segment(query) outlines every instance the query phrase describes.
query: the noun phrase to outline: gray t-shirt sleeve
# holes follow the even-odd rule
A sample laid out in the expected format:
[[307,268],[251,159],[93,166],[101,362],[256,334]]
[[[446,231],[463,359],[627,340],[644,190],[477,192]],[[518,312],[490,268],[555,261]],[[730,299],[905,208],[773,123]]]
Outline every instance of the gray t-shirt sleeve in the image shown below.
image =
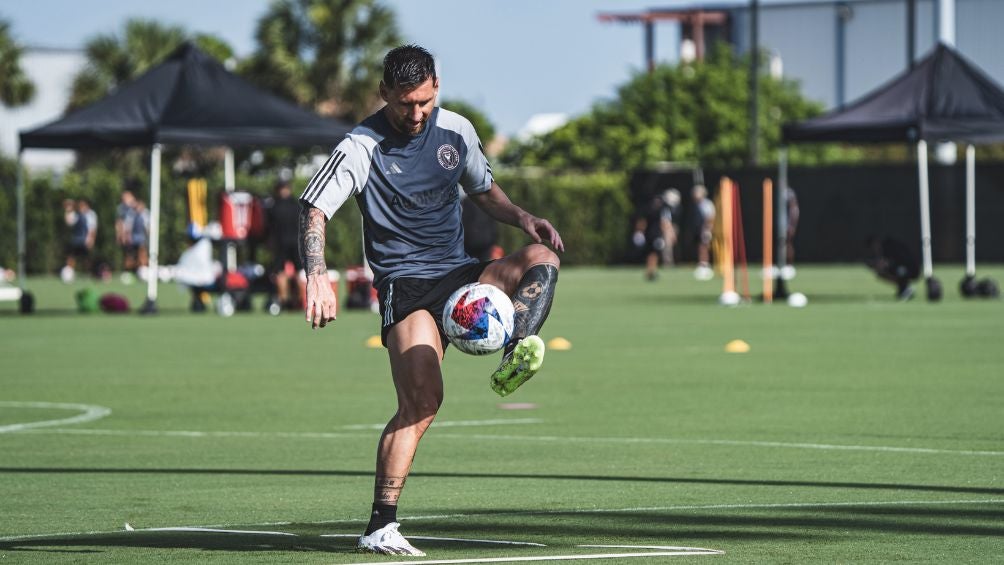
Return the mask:
[[440,108],[439,126],[459,133],[462,137],[466,146],[466,159],[460,183],[466,193],[471,194],[485,192],[490,189],[493,181],[492,171],[474,127],[468,119],[456,113]]
[[373,140],[365,136],[349,135],[338,145],[323,165],[309,181],[300,198],[301,201],[319,209],[330,219],[344,203],[349,198],[361,192],[366,184],[372,158]]

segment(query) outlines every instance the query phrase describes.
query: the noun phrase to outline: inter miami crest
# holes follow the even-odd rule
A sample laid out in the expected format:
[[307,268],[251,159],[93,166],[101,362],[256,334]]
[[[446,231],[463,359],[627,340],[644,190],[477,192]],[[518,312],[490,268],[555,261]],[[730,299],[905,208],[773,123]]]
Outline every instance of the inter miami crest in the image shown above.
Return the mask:
[[437,157],[438,161],[443,168],[449,170],[455,169],[459,165],[460,157],[458,150],[449,144],[442,144],[437,151]]

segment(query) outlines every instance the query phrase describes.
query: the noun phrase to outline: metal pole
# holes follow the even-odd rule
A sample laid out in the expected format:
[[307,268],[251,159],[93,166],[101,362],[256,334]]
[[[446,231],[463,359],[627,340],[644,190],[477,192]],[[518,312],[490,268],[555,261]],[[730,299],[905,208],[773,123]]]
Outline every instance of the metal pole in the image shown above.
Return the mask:
[[939,40],[944,43],[951,46],[955,45],[956,26],[955,17],[956,13],[955,4],[955,0],[938,0],[938,32]]
[[759,131],[758,112],[758,85],[759,63],[759,43],[758,36],[759,0],[750,0],[750,51],[751,55],[749,85],[750,92],[749,109],[750,128],[749,133],[749,163],[754,167],[758,164],[759,157],[758,144]]
[[851,8],[845,3],[840,3],[835,6],[836,11],[835,50],[836,58],[835,73],[836,107],[841,108],[845,105],[846,75],[846,23],[851,18],[853,13]]
[[[224,161],[225,171],[225,184],[224,188],[227,193],[231,193],[235,191],[235,174],[234,153],[232,148],[228,147],[225,150],[225,157]],[[235,243],[231,242],[226,244],[226,266],[225,271],[236,270],[237,262],[237,249]]]
[[26,227],[25,210],[26,212],[24,177],[22,158],[23,151],[19,150],[17,158],[16,184],[17,188],[17,258],[18,280],[19,287],[23,291],[25,287],[26,275]]
[[225,190],[232,193],[235,189],[235,172],[234,153],[232,148],[227,147],[225,150],[225,157],[224,161],[225,169]]
[[923,270],[925,278],[929,280],[933,275],[933,266],[931,244],[929,189],[927,145],[926,141],[922,140],[917,143],[917,151],[919,180],[922,248],[923,260]]
[[966,268],[966,275],[971,277],[975,275],[975,247],[976,235],[975,230],[976,226],[975,211],[975,147],[971,144],[966,147],[966,255],[967,259]]
[[777,192],[775,200],[776,210],[777,247],[776,256],[777,260],[778,276],[780,276],[780,271],[786,264],[787,259],[786,255],[787,247],[787,230],[788,222],[786,200],[786,196],[785,192],[788,186],[788,151],[787,147],[782,147],[779,151],[779,168],[778,183],[776,189]]
[[151,208],[150,215],[149,256],[147,300],[142,311],[150,313],[157,311],[155,306],[157,298],[159,274],[159,233],[161,189],[161,144],[153,144],[151,154],[151,181],[150,196]]
[[768,178],[763,181],[763,240],[762,245],[763,251],[762,266],[762,277],[763,299],[764,303],[771,304],[773,297],[773,288],[772,279],[773,259],[772,255],[773,247],[773,227],[772,223],[773,217],[773,182]]
[[913,69],[915,62],[916,7],[916,0],[907,0],[907,57],[908,68]]
[[651,19],[644,22],[644,42],[646,66],[649,73],[653,72],[655,68],[654,23]]

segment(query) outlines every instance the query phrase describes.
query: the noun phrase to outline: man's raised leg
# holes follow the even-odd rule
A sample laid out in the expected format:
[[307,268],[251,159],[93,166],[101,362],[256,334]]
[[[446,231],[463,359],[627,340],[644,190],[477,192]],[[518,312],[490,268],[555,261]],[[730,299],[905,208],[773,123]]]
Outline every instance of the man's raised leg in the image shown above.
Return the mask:
[[398,400],[398,410],[383,431],[378,447],[373,505],[370,521],[357,546],[358,550],[385,554],[426,555],[412,546],[398,531],[399,524],[396,517],[398,499],[404,486],[421,438],[432,422],[443,400],[443,385],[440,365],[443,353],[437,326],[429,313],[423,310],[414,312],[391,329],[387,341],[392,373]]
[[532,377],[541,368],[545,350],[544,342],[537,335],[549,313],[553,300],[560,262],[556,254],[543,245],[534,244],[491,264],[482,275],[480,281],[501,286],[512,298],[515,312],[513,336],[503,355],[502,362],[492,375],[491,388],[501,396],[507,396]]

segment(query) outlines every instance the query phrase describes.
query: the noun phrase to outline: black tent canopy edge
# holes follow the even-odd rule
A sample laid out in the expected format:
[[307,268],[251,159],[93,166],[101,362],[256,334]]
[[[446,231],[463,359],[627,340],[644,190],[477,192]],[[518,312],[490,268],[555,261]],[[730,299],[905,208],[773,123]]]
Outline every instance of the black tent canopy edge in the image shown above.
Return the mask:
[[351,128],[351,124],[337,119],[325,118],[259,88],[227,70],[218,62],[190,43],[184,43],[162,62],[134,80],[122,85],[105,98],[42,126],[20,133],[20,148],[59,148],[66,149],[115,148],[161,144],[216,146],[282,146],[299,147],[321,145],[335,146]]
[[955,49],[940,42],[933,50],[913,67],[843,108],[839,108],[816,118],[797,123],[786,124],[782,130],[782,143],[803,142],[844,142],[859,143],[955,141],[973,143],[1004,142],[1004,89]]
[[[17,197],[18,282],[24,292],[26,241],[24,184],[20,154],[27,148],[96,149],[146,146],[151,148],[151,237],[149,264],[153,272],[157,269],[160,186],[160,147],[165,144],[238,147],[243,146],[335,146],[353,126],[343,121],[323,117],[260,89],[234,74],[190,43],[184,43],[162,62],[131,82],[126,83],[101,100],[34,129],[20,132]],[[147,302],[142,312],[155,312],[158,276],[148,278]],[[228,159],[228,177],[232,177],[232,159]]]

